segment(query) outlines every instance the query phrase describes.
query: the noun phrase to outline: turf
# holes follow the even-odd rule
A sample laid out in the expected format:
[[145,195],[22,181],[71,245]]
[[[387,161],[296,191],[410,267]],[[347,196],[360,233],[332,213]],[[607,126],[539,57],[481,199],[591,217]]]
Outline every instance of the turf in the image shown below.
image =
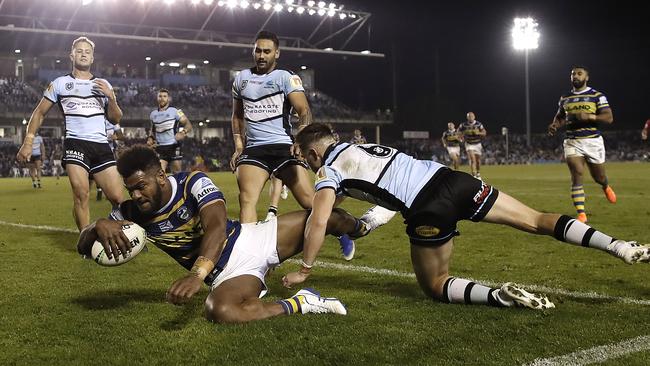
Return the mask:
[[[69,364],[131,365],[229,364],[244,365],[300,363],[314,365],[379,364],[516,365],[650,334],[646,305],[619,301],[615,298],[650,299],[647,264],[628,266],[610,255],[493,225],[461,222],[451,269],[455,275],[498,283],[509,281],[583,293],[591,292],[611,297],[600,299],[570,295],[548,294],[558,308],[546,312],[441,304],[424,297],[413,277],[406,275],[379,274],[342,269],[317,268],[308,283],[325,295],[340,297],[349,308],[349,316],[317,315],[282,317],[245,325],[214,325],[202,319],[202,307],[208,289],[202,290],[188,306],[176,307],[164,302],[164,291],[185,271],[155,247],[122,267],[105,268],[79,258],[75,251],[76,233],[0,225],[0,365]],[[586,178],[586,205],[591,225],[616,237],[649,243],[648,224],[650,209],[646,192],[650,165],[641,163],[607,164],[608,175],[620,201],[615,205],[608,204],[598,186]],[[29,179],[0,179],[0,221],[71,229],[75,228],[71,215],[72,203],[67,179],[44,178],[42,190],[32,189]],[[569,195],[570,181],[565,165],[483,167],[482,174],[487,182],[541,211],[574,214]],[[357,253],[353,262],[342,261],[336,241],[329,239],[319,259],[325,262],[394,270],[404,274],[411,273],[409,250],[401,219],[396,219],[357,242]],[[227,196],[229,216],[237,217],[237,189],[233,174],[217,173],[211,175]],[[280,285],[281,275],[297,267],[288,262],[268,277],[270,302],[294,294]],[[647,364],[648,351],[607,361],[607,365]],[[105,216],[110,208],[106,201],[90,203],[93,218]],[[358,216],[370,205],[349,200],[342,206]],[[298,208],[291,197],[280,204],[281,213]],[[266,197],[259,207],[263,217]]]

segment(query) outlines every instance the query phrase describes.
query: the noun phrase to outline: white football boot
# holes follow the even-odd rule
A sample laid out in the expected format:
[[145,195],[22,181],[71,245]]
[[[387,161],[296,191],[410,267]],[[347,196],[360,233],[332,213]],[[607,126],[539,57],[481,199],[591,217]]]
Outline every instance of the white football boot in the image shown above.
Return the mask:
[[385,224],[389,222],[397,213],[397,211],[392,211],[385,208],[377,205],[372,207],[358,219],[361,221],[362,227],[355,233],[349,235],[351,238],[356,239],[366,235],[372,231]]
[[639,262],[650,262],[650,247],[638,244],[636,241],[630,241],[616,240],[608,245],[607,250],[608,248],[609,253],[621,259],[628,264],[633,264]]
[[541,310],[555,308],[555,306],[546,296],[529,293],[517,285],[511,282],[503,284],[497,295],[506,306],[517,306],[526,307],[532,309]]
[[347,315],[347,309],[341,301],[335,298],[325,298],[321,297],[319,292],[311,288],[300,289],[294,296],[300,301],[301,312],[302,314],[311,313],[331,313],[343,315]]
[[288,198],[288,187],[285,185],[283,185],[281,191],[281,197],[284,201],[285,200]]

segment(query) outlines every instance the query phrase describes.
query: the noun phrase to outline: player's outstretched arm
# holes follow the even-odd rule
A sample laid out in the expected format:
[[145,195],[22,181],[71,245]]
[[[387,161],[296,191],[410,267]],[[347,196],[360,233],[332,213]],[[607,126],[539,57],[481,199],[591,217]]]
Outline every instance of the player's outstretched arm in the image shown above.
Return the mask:
[[199,213],[204,234],[202,238],[198,257],[189,273],[183,277],[174,282],[167,292],[166,297],[169,302],[179,305],[187,301],[200,290],[203,281],[213,269],[222,251],[225,244],[226,234],[226,224],[227,218],[225,205],[222,200],[217,200],[202,207]]
[[38,105],[37,105],[30,118],[27,128],[26,134],[23,143],[16,156],[17,160],[22,163],[28,161],[31,156],[33,139],[34,139],[36,133],[42,124],[44,117],[55,103],[45,98],[42,98]]
[[307,220],[304,236],[303,259],[301,263],[302,267],[299,271],[289,273],[283,277],[283,285],[288,288],[295,284],[303,283],[309,276],[319,251],[323,244],[325,237],[329,218],[336,200],[336,196],[333,189],[328,188],[317,191],[314,197],[313,202],[312,210]]

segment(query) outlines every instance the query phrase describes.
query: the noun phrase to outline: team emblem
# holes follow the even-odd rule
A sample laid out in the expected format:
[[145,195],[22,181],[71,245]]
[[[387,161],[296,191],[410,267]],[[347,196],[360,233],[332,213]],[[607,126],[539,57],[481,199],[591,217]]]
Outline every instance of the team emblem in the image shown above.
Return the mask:
[[248,80],[243,80],[241,84],[240,90],[242,90],[243,91],[247,85],[248,84]]
[[65,89],[68,91],[72,90],[73,86],[74,88],[74,84],[73,82],[69,82],[65,84]]
[[415,228],[415,230],[416,234],[423,237],[433,237],[439,234],[440,233],[440,229],[436,227],[430,226],[419,226]]
[[188,209],[184,206],[182,206],[178,209],[177,214],[178,216],[181,220],[186,221],[189,217],[190,215]]
[[295,75],[294,75],[290,77],[290,82],[291,86],[296,87],[294,88],[300,87],[302,86],[302,82],[299,76]]
[[368,154],[375,157],[379,157],[381,158],[390,156],[392,151],[390,148],[384,146],[378,145],[372,145],[368,146],[358,145],[358,147]]

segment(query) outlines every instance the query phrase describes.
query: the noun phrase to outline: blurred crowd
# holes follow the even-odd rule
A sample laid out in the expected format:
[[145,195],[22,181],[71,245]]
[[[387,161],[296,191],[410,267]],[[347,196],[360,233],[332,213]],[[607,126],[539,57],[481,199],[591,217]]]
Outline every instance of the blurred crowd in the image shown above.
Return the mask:
[[[531,148],[526,147],[525,135],[510,134],[507,146],[504,136],[498,135],[487,136],[483,144],[484,148],[483,163],[489,165],[563,163],[562,136],[550,137],[543,135],[533,136]],[[229,170],[229,161],[234,150],[232,139],[228,138],[221,139],[214,137],[201,140],[189,138],[183,142],[183,166],[185,170],[224,171]],[[650,144],[646,141],[641,141],[638,131],[611,131],[604,134],[607,153],[607,161],[650,161]],[[395,147],[401,151],[424,160],[434,160],[446,164],[450,163],[447,152],[438,139],[403,139],[382,141],[386,144]],[[15,157],[20,146],[12,144],[0,144],[0,177],[27,176],[27,170],[16,162]],[[53,175],[51,157],[46,155],[43,159],[43,175]],[[48,155],[54,150],[54,144],[61,144],[60,140],[45,137],[44,141]],[[144,139],[132,138],[120,143],[121,146],[129,146],[136,143],[145,143]],[[340,141],[351,141],[354,134],[341,132]],[[466,155],[463,151],[461,155],[466,164]]]

